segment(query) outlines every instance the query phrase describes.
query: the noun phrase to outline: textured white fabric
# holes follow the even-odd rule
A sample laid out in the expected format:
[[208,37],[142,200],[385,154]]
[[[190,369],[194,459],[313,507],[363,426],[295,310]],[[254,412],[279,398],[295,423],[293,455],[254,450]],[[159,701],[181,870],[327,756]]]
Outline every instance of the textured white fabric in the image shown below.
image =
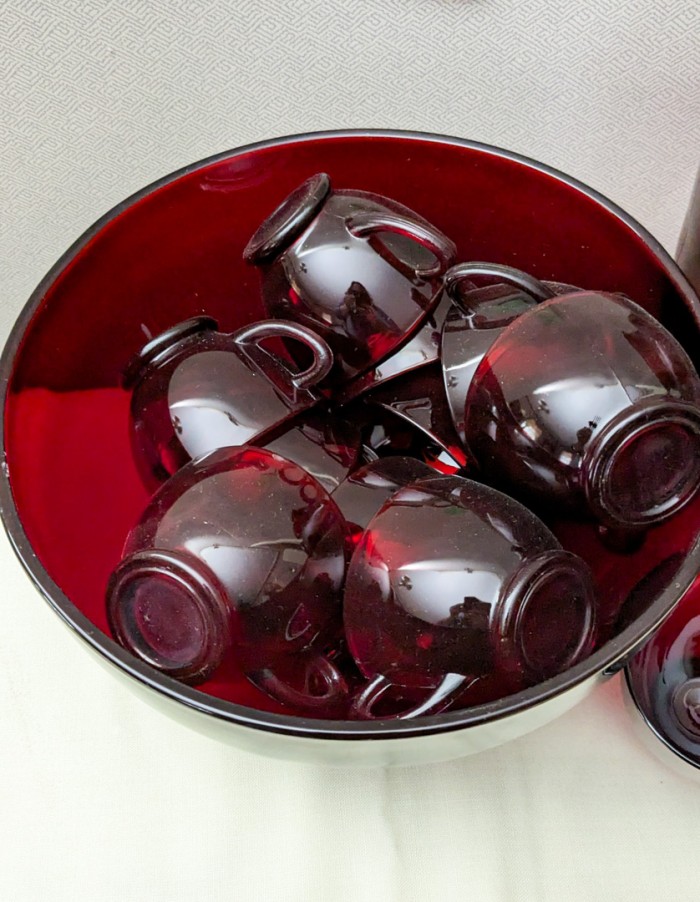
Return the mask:
[[[292,132],[339,127],[417,128],[477,139],[529,154],[579,177],[621,204],[673,250],[700,153],[699,0],[588,0],[529,0],[261,0],[130,2],[0,1],[0,327],[3,339],[26,297],[52,262],[97,216],[142,185],[186,163],[241,143]],[[276,900],[500,902],[618,899],[690,899],[695,885],[699,789],[660,765],[637,743],[615,679],[557,723],[497,751],[441,766],[387,771],[353,771],[289,765],[246,755],[190,733],[140,703],[89,658],[29,585],[3,536],[0,543],[3,627],[0,631],[0,900],[150,900]]]

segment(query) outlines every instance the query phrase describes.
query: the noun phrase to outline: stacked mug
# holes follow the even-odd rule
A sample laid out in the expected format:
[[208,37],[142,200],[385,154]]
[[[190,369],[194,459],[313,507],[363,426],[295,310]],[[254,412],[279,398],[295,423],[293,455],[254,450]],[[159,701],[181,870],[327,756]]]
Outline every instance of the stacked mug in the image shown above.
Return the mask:
[[286,709],[304,716],[332,718],[413,718],[491,700],[552,677],[587,657],[604,638],[607,613],[588,563],[557,539],[551,523],[572,518],[590,523],[602,544],[621,554],[640,547],[650,530],[684,509],[700,486],[700,379],[679,343],[648,313],[624,295],[547,282],[499,263],[458,262],[455,243],[417,213],[391,199],[360,190],[335,189],[326,174],[316,174],[294,190],[254,233],[242,255],[258,272],[267,319],[226,335],[205,315],[174,324],[125,365],[124,383],[131,393],[131,428],[134,457],[153,498],[130,533],[106,591],[111,633],[130,652],[175,679],[202,686],[227,662]]

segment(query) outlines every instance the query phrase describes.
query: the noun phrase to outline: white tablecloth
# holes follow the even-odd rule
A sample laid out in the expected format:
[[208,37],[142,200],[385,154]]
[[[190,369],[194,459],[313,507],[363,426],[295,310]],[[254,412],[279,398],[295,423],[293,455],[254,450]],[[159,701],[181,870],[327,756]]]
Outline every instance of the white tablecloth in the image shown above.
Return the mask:
[[[29,584],[3,536],[0,543],[3,626],[0,635],[0,900],[141,901],[278,900],[491,902],[691,899],[695,894],[700,789],[662,766],[639,744],[622,704],[620,680],[612,680],[571,713],[533,735],[483,755],[431,768],[357,771],[294,765],[253,757],[186,731],[136,700],[84,653]],[[206,155],[256,139],[300,131],[338,127],[416,128],[473,138],[529,154],[579,177],[619,202],[673,250],[698,161],[700,108],[699,3],[686,1],[618,0],[509,2],[505,0],[230,0],[223,2],[14,1],[0,3],[0,322],[3,337],[35,284],[68,244],[102,212],[152,179]]]

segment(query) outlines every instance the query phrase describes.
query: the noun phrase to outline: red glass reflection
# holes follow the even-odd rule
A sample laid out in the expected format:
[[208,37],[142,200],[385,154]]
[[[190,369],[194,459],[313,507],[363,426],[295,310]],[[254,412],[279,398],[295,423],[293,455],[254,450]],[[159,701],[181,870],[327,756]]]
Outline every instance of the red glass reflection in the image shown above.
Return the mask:
[[511,323],[496,340],[475,372],[465,404],[465,432],[485,479],[535,504],[586,514],[613,528],[639,528],[659,523],[686,505],[700,484],[700,379],[679,343],[643,309],[623,297],[583,292],[543,302]]
[[[58,274],[42,288],[41,299],[18,352],[5,407],[5,451],[15,503],[32,548],[52,579],[98,630],[108,632],[103,601],[108,576],[119,560],[124,538],[149,501],[132,459],[128,436],[129,396],[119,388],[123,367],[149,337],[186,318],[204,314],[214,317],[226,333],[264,317],[256,271],[242,262],[242,249],[262,219],[300,182],[323,168],[337,185],[358,185],[416,209],[458,244],[457,259],[502,259],[539,276],[582,285],[591,284],[591,260],[595,260],[595,286],[635,297],[693,350],[698,332],[673,283],[633,229],[591,199],[558,178],[485,150],[419,138],[378,136],[305,139],[241,153],[189,171],[122,209],[101,226]],[[260,710],[283,711],[283,707],[251,685],[231,658],[227,658],[200,690]],[[618,557],[618,570],[643,575],[640,559]],[[658,528],[675,529],[675,518]]]
[[345,524],[337,508],[322,487],[300,467],[266,450],[246,448],[221,450],[186,466],[158,491],[128,538],[123,558],[110,579],[107,595],[109,619],[116,638],[135,654],[161,670],[186,681],[198,683],[216,670],[231,645],[244,671],[274,665],[275,659],[325,644],[337,633],[341,615],[341,591],[345,574]]
[[321,172],[297,188],[258,228],[244,251],[245,260],[261,268],[263,298],[268,316],[286,318],[309,327],[323,336],[333,350],[337,366],[329,383],[337,387],[371,369],[406,343],[426,319],[440,298],[441,275],[454,260],[455,245],[422,217],[392,199],[362,190],[332,190],[329,177]]
[[348,645],[362,672],[370,679],[380,674],[398,684],[434,689],[449,673],[476,677],[496,671],[514,673],[530,683],[556,674],[591,652],[595,636],[596,601],[589,570],[579,558],[562,550],[552,533],[526,508],[499,492],[460,477],[435,477],[419,481],[395,493],[371,522],[357,547],[348,572],[343,610]]

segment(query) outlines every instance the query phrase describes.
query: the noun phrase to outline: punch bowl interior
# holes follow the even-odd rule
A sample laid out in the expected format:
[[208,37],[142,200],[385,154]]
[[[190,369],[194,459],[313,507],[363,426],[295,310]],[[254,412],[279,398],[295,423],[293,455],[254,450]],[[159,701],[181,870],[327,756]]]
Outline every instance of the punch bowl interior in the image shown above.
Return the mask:
[[[413,763],[447,759],[493,746],[555,716],[582,696],[605,673],[619,669],[671,610],[700,567],[700,549],[695,534],[700,504],[697,500],[675,519],[658,528],[645,552],[618,554],[601,549],[589,524],[551,525],[562,544],[588,559],[601,586],[603,608],[612,607],[604,643],[587,659],[553,679],[494,702],[408,721],[334,721],[292,716],[248,682],[229,673],[217,674],[197,689],[180,684],[133,658],[111,639],[105,612],[105,585],[122,552],[125,538],[149,499],[134,463],[128,433],[129,393],[121,384],[125,365],[149,338],[180,321],[197,316],[212,316],[227,333],[263,317],[256,269],[243,262],[242,251],[261,221],[303,180],[325,171],[336,186],[380,193],[419,212],[456,242],[459,260],[488,260],[520,267],[541,279],[626,294],[662,321],[698,362],[700,306],[671,258],[640,225],[594,191],[540,164],[494,148],[452,138],[400,132],[336,132],[285,138],[237,149],[183,169],[136,194],[105,215],[66,252],[33,293],[12,331],[2,359],[4,406],[0,500],[5,528],[32,581],[86,649],[149,702],[199,729],[249,749],[281,757],[351,764]],[[641,602],[633,591],[649,567],[675,555],[679,566]]]

